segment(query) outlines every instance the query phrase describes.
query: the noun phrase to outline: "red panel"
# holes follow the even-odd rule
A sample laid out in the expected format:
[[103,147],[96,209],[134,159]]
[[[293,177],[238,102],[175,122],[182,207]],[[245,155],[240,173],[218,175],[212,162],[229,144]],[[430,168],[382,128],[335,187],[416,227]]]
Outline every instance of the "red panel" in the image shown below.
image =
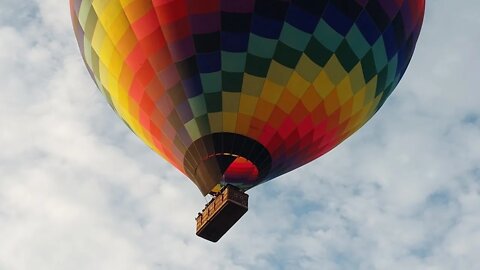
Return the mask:
[[160,27],[156,14],[154,10],[151,10],[151,11],[131,25],[132,28],[138,39],[140,40],[152,33],[157,29]]
[[191,36],[190,23],[190,22],[187,17],[180,19],[170,24],[162,26],[162,29],[164,36],[168,43],[174,42],[185,38]]
[[238,157],[233,161],[224,173],[225,181],[230,182],[251,182],[256,180],[259,172],[257,168],[253,163],[246,159],[241,157]]
[[153,0],[152,3],[155,8],[159,23],[162,25],[168,24],[187,16],[187,10],[186,1],[182,0]]
[[135,74],[138,71],[142,65],[146,60],[146,58],[144,54],[142,49],[138,43],[133,50],[130,53],[125,61],[126,63]]
[[188,5],[189,13],[192,14],[206,13],[219,12],[220,10],[220,0],[200,0],[202,1],[196,0],[188,0]]
[[151,55],[158,52],[159,51],[163,48],[166,48],[166,42],[161,29],[157,28],[156,30],[147,36],[143,38],[141,42],[141,46],[147,56],[148,55],[151,59]]

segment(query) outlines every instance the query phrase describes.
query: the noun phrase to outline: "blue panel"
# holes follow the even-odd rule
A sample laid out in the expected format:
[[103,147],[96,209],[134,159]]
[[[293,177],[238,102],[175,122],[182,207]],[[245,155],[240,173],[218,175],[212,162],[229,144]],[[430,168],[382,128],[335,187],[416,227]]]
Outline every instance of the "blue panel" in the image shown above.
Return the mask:
[[222,50],[226,51],[235,52],[243,52],[247,51],[248,45],[249,36],[250,32],[240,33],[222,32],[221,35],[221,44]]
[[220,53],[221,52],[217,51],[215,52],[202,54],[198,54],[197,57],[197,62],[198,68],[200,73],[209,73],[213,72],[218,71],[221,69],[221,58]]

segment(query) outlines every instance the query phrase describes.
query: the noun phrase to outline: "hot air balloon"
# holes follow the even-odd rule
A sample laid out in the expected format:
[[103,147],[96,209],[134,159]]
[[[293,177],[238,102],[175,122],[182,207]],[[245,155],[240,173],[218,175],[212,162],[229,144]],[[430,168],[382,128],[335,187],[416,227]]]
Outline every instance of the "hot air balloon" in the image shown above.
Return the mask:
[[[378,111],[400,81],[412,56],[421,29],[425,6],[425,0],[70,0],[71,14],[77,40],[85,63],[96,84],[111,106],[134,133],[163,158],[191,179],[203,195],[212,194],[222,200],[211,203],[197,220],[201,236],[213,241],[218,240],[248,208],[245,191],[297,168],[325,154],[354,133]],[[226,205],[229,210],[218,210]]]

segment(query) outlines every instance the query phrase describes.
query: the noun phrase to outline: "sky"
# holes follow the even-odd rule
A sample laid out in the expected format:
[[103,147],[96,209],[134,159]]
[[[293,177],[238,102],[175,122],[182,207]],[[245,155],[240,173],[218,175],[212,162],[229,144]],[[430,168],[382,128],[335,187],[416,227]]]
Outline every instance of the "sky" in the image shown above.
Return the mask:
[[480,269],[480,64],[480,16],[480,2],[476,0],[451,1],[428,0],[424,26],[411,64],[402,81],[377,115],[354,135],[325,156],[297,170],[250,190],[250,210],[216,245],[195,236],[194,218],[206,201],[190,181],[141,143],[112,111],[90,78],[82,61],[71,26],[68,1],[48,0],[0,0],[0,270],[113,269],[120,270],[201,269],[333,269]]

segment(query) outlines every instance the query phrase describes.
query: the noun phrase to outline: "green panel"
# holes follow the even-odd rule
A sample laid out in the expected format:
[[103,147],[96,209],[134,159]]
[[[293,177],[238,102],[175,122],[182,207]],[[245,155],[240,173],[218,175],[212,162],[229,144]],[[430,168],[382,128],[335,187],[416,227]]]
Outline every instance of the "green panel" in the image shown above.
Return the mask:
[[241,92],[243,80],[243,72],[230,72],[222,71],[222,85],[223,91],[232,92]]
[[200,116],[196,118],[197,124],[198,124],[198,128],[201,134],[204,135],[208,134],[211,132],[209,123],[209,119],[207,114]]
[[384,88],[383,94],[381,98],[377,107],[376,111],[378,111],[379,108],[382,107],[385,102],[390,95],[393,91],[395,86],[395,84],[391,84]]
[[394,82],[396,73],[397,71],[398,59],[398,55],[395,55],[390,61],[388,64],[388,68],[387,83],[390,84],[390,83]]
[[361,61],[363,73],[364,74],[365,82],[369,82],[376,74],[375,62],[374,61],[373,52],[371,51],[369,51]]
[[[94,49],[90,47],[90,55],[91,57],[89,62],[88,62],[90,65],[90,67],[94,74],[100,74],[100,62],[98,54],[96,53]],[[100,77],[99,76],[95,78],[97,85],[101,85]]]
[[223,71],[232,72],[243,72],[245,68],[246,58],[247,53],[241,53],[222,51],[221,54],[222,65],[222,69]]
[[192,119],[192,120],[188,122],[184,125],[190,137],[193,141],[198,139],[201,137],[201,133],[199,129],[198,128],[198,124],[196,120],[197,119]]
[[345,39],[340,45],[336,51],[336,55],[342,65],[347,72],[350,72],[358,62],[359,60],[354,53]]
[[377,96],[385,90],[387,83],[388,67],[383,68],[378,74],[377,84],[376,88],[376,92],[375,95]]
[[311,39],[305,51],[305,53],[311,60],[317,64],[322,67],[326,64],[333,54],[334,53],[324,46],[317,40],[315,38]]
[[317,40],[327,48],[331,51],[335,51],[342,41],[343,40],[343,36],[338,33],[332,28],[322,19],[317,26],[317,27],[313,35],[314,35]]
[[354,25],[350,30],[346,37],[346,39],[348,43],[351,47],[358,58],[362,58],[368,51],[370,49],[370,45],[369,44],[365,39],[360,31],[356,25]]
[[302,53],[302,52],[296,50],[290,47],[282,42],[279,42],[275,52],[274,58],[277,62],[290,68],[294,68],[298,62],[299,59]]
[[206,93],[204,94],[208,112],[210,113],[214,112],[218,112],[222,111],[222,92],[217,92],[215,93]]
[[203,94],[188,99],[190,106],[190,107],[193,113],[194,117],[199,117],[197,116],[203,115],[207,113],[206,103],[205,102],[205,98]]
[[261,37],[252,33],[250,36],[249,40],[248,53],[253,54],[253,55],[265,58],[269,58],[273,57],[273,54],[278,41],[276,40]]
[[203,89],[205,93],[209,93],[220,92],[222,87],[221,80],[222,82],[221,73],[219,70],[219,72],[207,73],[201,73],[200,75]]
[[246,73],[260,77],[264,77],[267,75],[271,59],[267,59],[265,58],[259,57],[249,54],[247,56],[246,68],[245,69]]
[[88,15],[93,8],[90,1],[82,1],[82,3],[81,3],[78,15],[78,20],[84,31],[85,31],[86,27],[86,23],[87,21]]
[[93,36],[95,33],[95,28],[98,22],[98,18],[97,15],[93,9],[92,8],[88,14],[85,24],[85,26],[84,30],[85,36],[88,40],[92,41],[93,37]]
[[311,34],[306,33],[294,27],[287,23],[285,23],[282,30],[279,40],[288,46],[295,49],[299,51],[303,51],[307,45],[311,37]]
[[351,84],[351,88],[353,93],[357,93],[359,91],[365,86],[365,82],[361,65],[359,65],[350,72],[349,76]]
[[379,38],[375,43],[372,48],[373,53],[375,62],[376,69],[377,71],[381,70],[387,65],[388,61],[383,38]]

